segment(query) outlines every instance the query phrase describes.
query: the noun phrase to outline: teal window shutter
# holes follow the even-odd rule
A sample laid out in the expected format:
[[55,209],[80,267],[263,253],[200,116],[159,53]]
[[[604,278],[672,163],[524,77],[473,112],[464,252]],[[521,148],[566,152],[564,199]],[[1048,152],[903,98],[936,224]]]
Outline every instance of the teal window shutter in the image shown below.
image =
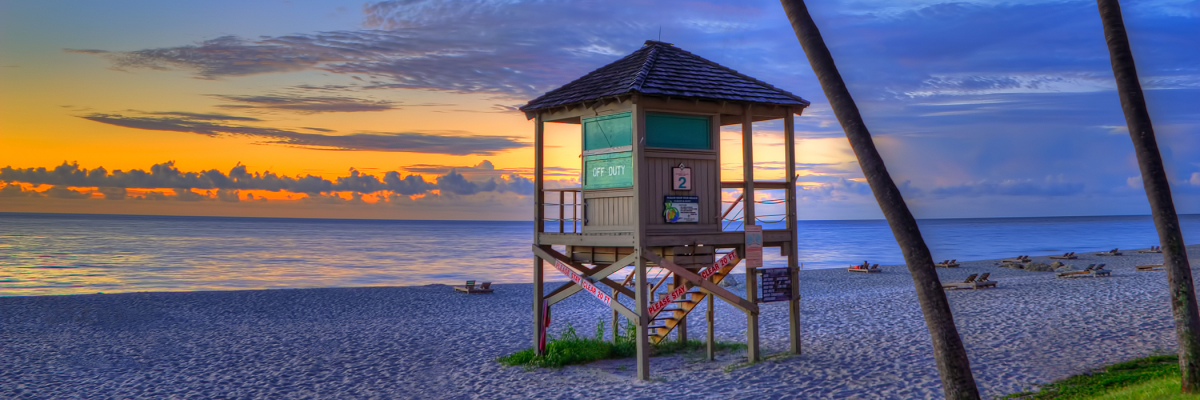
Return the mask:
[[583,144],[584,150],[593,150],[632,145],[632,118],[630,112],[624,112],[583,119]]
[[646,113],[646,145],[650,147],[711,150],[713,147],[711,141],[710,118],[706,116],[694,116]]

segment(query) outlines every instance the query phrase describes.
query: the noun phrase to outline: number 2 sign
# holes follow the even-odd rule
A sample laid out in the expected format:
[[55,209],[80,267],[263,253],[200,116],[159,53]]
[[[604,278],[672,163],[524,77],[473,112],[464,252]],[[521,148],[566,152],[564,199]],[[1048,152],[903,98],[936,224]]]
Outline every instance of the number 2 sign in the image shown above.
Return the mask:
[[672,190],[691,190],[692,182],[691,167],[672,167],[673,176],[672,181]]

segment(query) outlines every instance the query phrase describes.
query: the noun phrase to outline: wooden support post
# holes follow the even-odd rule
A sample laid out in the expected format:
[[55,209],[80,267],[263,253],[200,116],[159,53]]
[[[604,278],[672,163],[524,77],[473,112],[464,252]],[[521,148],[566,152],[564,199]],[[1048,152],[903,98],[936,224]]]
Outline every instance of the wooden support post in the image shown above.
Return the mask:
[[[649,315],[648,305],[650,301],[649,297],[645,258],[639,256],[635,266],[635,286],[636,290],[635,307],[638,318],[635,338],[637,365],[637,378],[648,381],[650,377],[649,368],[650,345],[648,335]],[[640,253],[643,249],[636,249]]]
[[632,133],[632,149],[633,191],[635,208],[638,210],[635,217],[634,240],[636,247],[634,252],[638,255],[635,262],[636,284],[635,312],[638,320],[635,340],[637,364],[637,379],[650,380],[649,358],[650,354],[650,346],[648,334],[649,319],[649,305],[652,300],[647,280],[646,251],[645,247],[647,219],[651,217],[646,211],[644,205],[650,204],[648,197],[648,171],[645,164],[645,108],[639,103],[639,97],[635,94],[633,98],[632,113],[633,120]]
[[742,137],[743,155],[743,177],[744,183],[743,190],[744,200],[743,207],[744,221],[743,226],[750,225],[756,225],[755,215],[754,178],[754,172],[752,128],[753,119],[752,114],[752,106],[746,103],[743,107]]
[[[687,334],[687,320],[686,316],[681,317],[678,323],[675,328],[677,335],[677,340],[682,343],[686,343],[688,339]],[[672,274],[674,287],[677,288],[685,284],[684,280],[676,274]]]
[[[757,362],[761,360],[759,344],[759,329],[758,310],[754,309],[747,312],[747,328],[746,332],[747,338],[747,356],[749,362]],[[746,282],[747,300],[752,303],[757,304],[758,300],[757,289],[757,268],[746,268]]]
[[792,110],[789,106],[786,110],[784,121],[785,127],[785,157],[787,190],[786,197],[786,209],[787,227],[791,238],[787,245],[787,251],[789,274],[792,284],[791,299],[788,304],[790,347],[791,354],[801,354],[801,348],[798,269],[798,230],[797,215],[795,157],[794,118]]
[[[539,245],[540,234],[544,231],[543,219],[544,215],[543,168],[544,122],[543,117],[540,112],[536,117],[535,125],[534,146],[535,155],[534,166],[534,246]],[[539,345],[541,333],[544,328],[543,302],[544,298],[544,283],[543,262],[541,258],[535,255],[533,259],[533,278],[534,282],[533,311],[533,347],[537,355],[544,355]]]
[[559,191],[558,193],[559,197],[558,201],[559,207],[558,220],[559,218],[559,233],[565,232],[565,192]]
[[716,351],[715,340],[714,307],[715,305],[714,299],[715,295],[710,294],[706,296],[707,302],[706,319],[707,327],[706,350],[708,361],[715,361],[715,349]]

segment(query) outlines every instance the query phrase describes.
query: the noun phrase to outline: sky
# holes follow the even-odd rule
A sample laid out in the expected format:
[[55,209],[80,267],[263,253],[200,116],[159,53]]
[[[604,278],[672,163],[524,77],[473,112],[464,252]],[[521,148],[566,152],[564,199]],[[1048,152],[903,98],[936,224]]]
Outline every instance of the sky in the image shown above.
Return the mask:
[[[532,124],[516,108],[537,96],[637,50],[648,39],[659,39],[808,99],[813,103],[796,121],[800,181],[798,214],[802,219],[868,219],[882,216],[778,1],[535,1],[513,0],[443,1],[140,1],[0,1],[0,212],[98,213],[331,218],[525,220],[532,216]],[[1149,210],[1115,88],[1096,4],[1091,1],[936,1],[827,0],[808,4],[892,175],[917,218],[950,218],[1149,214]],[[1200,213],[1200,1],[1152,0],[1126,3],[1123,14],[1179,213]],[[580,162],[578,125],[547,124],[547,187],[577,187]],[[756,177],[763,180],[782,180],[782,122],[755,123]],[[741,178],[740,134],[733,125],[721,138],[725,179]]]

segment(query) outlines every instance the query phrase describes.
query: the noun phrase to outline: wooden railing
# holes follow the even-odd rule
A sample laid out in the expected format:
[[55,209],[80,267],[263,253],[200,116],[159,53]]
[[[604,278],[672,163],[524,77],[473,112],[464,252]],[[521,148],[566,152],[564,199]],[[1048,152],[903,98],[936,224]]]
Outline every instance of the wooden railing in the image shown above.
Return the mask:
[[[579,233],[584,223],[583,212],[584,203],[582,201],[581,189],[575,188],[567,188],[565,189],[544,189],[542,195],[543,207],[557,207],[558,213],[558,218],[546,218],[545,216],[541,222],[545,226],[546,222],[558,221],[558,233]],[[546,202],[546,193],[557,192],[557,203]],[[569,207],[571,214],[571,218],[566,218],[566,212]],[[570,203],[567,203],[567,193],[571,194]],[[547,209],[543,209],[543,215],[550,215]],[[568,221],[570,224],[570,229],[568,232]]]

